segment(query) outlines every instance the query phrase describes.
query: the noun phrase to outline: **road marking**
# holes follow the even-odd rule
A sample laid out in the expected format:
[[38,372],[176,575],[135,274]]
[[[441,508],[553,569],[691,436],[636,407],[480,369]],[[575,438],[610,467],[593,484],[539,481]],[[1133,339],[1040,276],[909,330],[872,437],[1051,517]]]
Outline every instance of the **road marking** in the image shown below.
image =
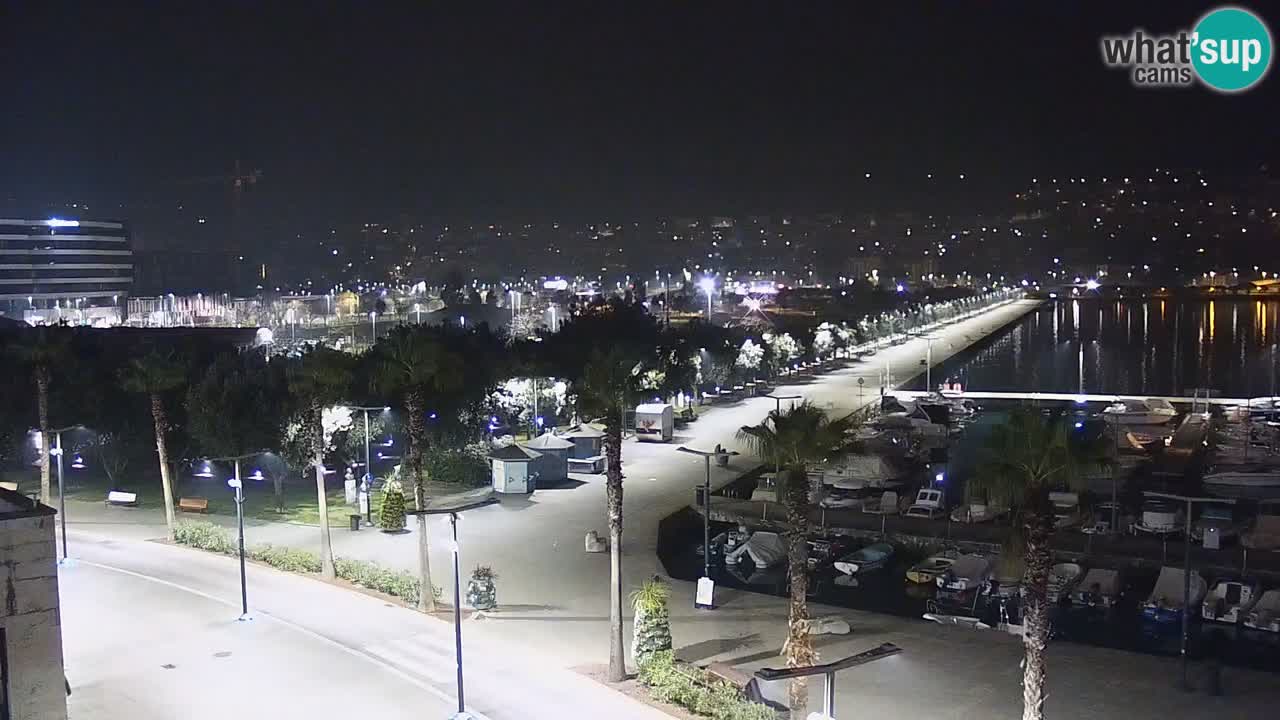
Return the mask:
[[[344,652],[372,663],[413,685],[452,705],[456,705],[457,698],[428,683],[422,681],[385,660],[369,652],[348,646],[307,628],[264,611],[258,610],[253,615],[263,617]],[[153,576],[122,568],[81,559],[77,559],[77,563],[127,575],[189,593],[232,608],[239,609],[239,604],[194,588]],[[472,708],[467,709],[477,720],[488,720],[487,716]]]

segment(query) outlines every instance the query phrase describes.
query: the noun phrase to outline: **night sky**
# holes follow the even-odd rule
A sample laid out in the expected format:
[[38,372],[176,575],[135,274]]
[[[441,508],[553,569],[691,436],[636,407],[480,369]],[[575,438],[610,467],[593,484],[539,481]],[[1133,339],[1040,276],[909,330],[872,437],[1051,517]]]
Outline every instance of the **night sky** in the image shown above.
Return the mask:
[[[0,81],[6,90],[0,125],[0,193],[10,197],[120,198],[133,204],[196,191],[185,179],[228,173],[235,159],[264,172],[253,202],[284,215],[355,221],[390,212],[448,215],[662,212],[889,207],[975,203],[1017,190],[1034,175],[1116,173],[1162,164],[1243,173],[1273,160],[1278,146],[1276,72],[1247,94],[1226,97],[1197,88],[1159,91],[1133,88],[1124,73],[1101,66],[1098,35],[1186,28],[1213,3],[785,3],[450,3],[287,3],[7,3],[1,8]],[[1280,14],[1248,3],[1276,30]]]

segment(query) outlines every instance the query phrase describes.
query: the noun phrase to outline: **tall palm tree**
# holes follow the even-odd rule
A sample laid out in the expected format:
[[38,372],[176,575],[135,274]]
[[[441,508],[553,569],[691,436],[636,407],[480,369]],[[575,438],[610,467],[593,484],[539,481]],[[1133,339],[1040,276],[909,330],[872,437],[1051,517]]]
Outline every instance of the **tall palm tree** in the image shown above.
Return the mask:
[[72,358],[70,347],[70,330],[60,327],[39,326],[22,334],[16,343],[9,346],[8,351],[18,362],[29,369],[36,387],[38,426],[41,434],[42,450],[40,457],[40,490],[42,503],[51,503],[51,480],[49,446],[51,442],[49,415],[49,395],[56,371]]
[[[817,406],[804,402],[786,411],[771,411],[765,421],[756,426],[743,426],[738,432],[738,439],[760,458],[773,460],[778,465],[788,528],[788,555],[790,590],[788,637],[783,649],[788,667],[801,667],[814,664],[818,659],[809,632],[807,597],[808,512],[810,508],[808,493],[807,467],[843,447],[847,435],[857,423],[851,414],[834,420]],[[807,704],[807,682],[803,679],[792,680],[790,691],[790,705],[792,718],[802,718]]]
[[120,370],[120,381],[125,390],[147,396],[150,404],[163,492],[165,515],[169,538],[173,538],[175,525],[173,480],[170,474],[169,456],[166,438],[169,427],[168,416],[164,402],[164,395],[186,384],[186,366],[170,353],[162,353],[153,349],[145,355],[130,359],[129,364]]
[[[426,490],[423,469],[423,458],[429,442],[426,423],[428,393],[434,392],[450,392],[463,383],[463,360],[424,328],[402,326],[380,339],[371,354],[373,391],[387,397],[398,397],[405,413],[408,441],[404,461],[413,483],[415,504],[420,510],[426,506]],[[435,605],[429,558],[429,541],[425,514],[417,514],[421,589],[418,609],[424,612],[435,612]]]
[[995,426],[985,446],[984,458],[977,473],[969,480],[969,491],[985,493],[991,503],[1010,507],[1017,519],[1024,550],[1025,569],[1022,581],[1021,598],[1024,633],[1023,720],[1042,720],[1044,716],[1046,666],[1045,653],[1049,632],[1047,588],[1052,562],[1051,540],[1055,529],[1055,517],[1049,493],[1061,489],[1081,489],[1084,468],[1105,464],[1105,457],[1096,444],[1073,435],[1071,423],[1061,414],[1046,416],[1037,410],[1021,409],[1011,414],[1006,424]]
[[296,364],[290,367],[289,391],[301,406],[304,430],[315,478],[321,538],[321,575],[329,580],[335,576],[334,561],[331,544],[325,480],[324,458],[328,443],[323,420],[325,407],[344,401],[351,387],[356,357],[343,352],[324,348],[315,348],[305,353]]
[[620,682],[626,680],[625,653],[623,638],[621,549],[623,532],[623,482],[621,454],[622,426],[627,399],[637,381],[640,364],[620,345],[606,350],[594,349],[576,386],[580,414],[602,418],[604,426],[604,447],[606,459],[606,492],[610,542],[610,642],[609,681]]

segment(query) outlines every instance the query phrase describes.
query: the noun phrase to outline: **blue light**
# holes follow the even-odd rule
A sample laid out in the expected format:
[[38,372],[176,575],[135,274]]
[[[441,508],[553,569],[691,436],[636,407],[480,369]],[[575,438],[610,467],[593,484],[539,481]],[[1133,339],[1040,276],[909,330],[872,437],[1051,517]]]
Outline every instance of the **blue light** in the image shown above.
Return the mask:
[[944,482],[945,474],[942,472],[938,472],[935,476],[934,480],[938,483]]
[[50,218],[43,222],[50,227],[79,227],[80,222],[75,220],[66,220],[58,218]]
[[1074,428],[1079,429],[1083,427],[1083,422],[1078,421],[1074,423]]
[[905,290],[904,286],[901,284],[897,284],[896,287],[896,291],[900,293],[904,292]]
[[535,420],[536,424],[539,428],[543,426],[545,421],[543,416],[537,416]]
[[430,419],[436,419],[437,417],[437,413],[433,412],[428,415],[429,420]]

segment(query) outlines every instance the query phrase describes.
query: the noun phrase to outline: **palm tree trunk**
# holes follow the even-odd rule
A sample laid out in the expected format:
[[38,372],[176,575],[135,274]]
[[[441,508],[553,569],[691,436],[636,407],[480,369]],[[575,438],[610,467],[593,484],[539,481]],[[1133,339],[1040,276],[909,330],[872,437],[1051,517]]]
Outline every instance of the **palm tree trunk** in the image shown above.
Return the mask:
[[[809,634],[810,620],[807,605],[807,564],[808,498],[807,473],[790,469],[786,474],[784,499],[789,529],[788,540],[788,561],[790,588],[790,600],[788,624],[788,636],[783,649],[788,667],[802,667],[814,664],[818,657]],[[792,720],[803,720],[808,701],[808,682],[802,678],[791,681],[790,689],[790,709]]]
[[1025,553],[1026,568],[1023,580],[1021,601],[1024,627],[1024,666],[1023,689],[1024,701],[1023,720],[1044,720],[1044,710],[1046,671],[1045,653],[1049,634],[1049,610],[1047,596],[1047,587],[1052,561],[1050,542],[1054,524],[1051,507],[1029,507],[1024,513]]
[[49,406],[48,399],[49,379],[47,371],[39,366],[36,370],[37,395],[38,405],[38,420],[41,434],[42,446],[42,452],[40,458],[40,492],[41,500],[46,506],[51,504],[50,451],[52,444],[48,414]]
[[324,477],[324,451],[325,447],[324,432],[321,409],[317,406],[314,410],[315,431],[319,435],[315,438],[314,451],[314,465],[321,541],[320,546],[321,574],[324,579],[333,579],[335,575],[334,560],[332,551],[327,502],[327,495]]
[[161,477],[165,515],[169,540],[173,540],[176,521],[174,510],[174,497],[171,476],[170,478],[167,447],[165,435],[167,428],[167,419],[165,409],[160,394],[151,394],[151,407],[156,438],[156,445]]
[[622,572],[621,563],[623,524],[623,480],[621,462],[621,426],[616,413],[609,413],[610,420],[606,423],[604,443],[606,456],[606,488],[610,543],[610,635],[609,680],[614,683],[626,680],[625,650],[623,635],[622,600]]
[[[415,506],[418,510],[424,509],[427,497],[422,468],[422,459],[427,442],[424,415],[424,402],[420,390],[407,393],[405,401],[408,423],[409,438],[405,461],[413,483]],[[436,612],[436,605],[430,567],[428,525],[424,514],[418,513],[417,518],[419,557],[419,578],[421,587],[418,605],[418,609],[425,613]]]

